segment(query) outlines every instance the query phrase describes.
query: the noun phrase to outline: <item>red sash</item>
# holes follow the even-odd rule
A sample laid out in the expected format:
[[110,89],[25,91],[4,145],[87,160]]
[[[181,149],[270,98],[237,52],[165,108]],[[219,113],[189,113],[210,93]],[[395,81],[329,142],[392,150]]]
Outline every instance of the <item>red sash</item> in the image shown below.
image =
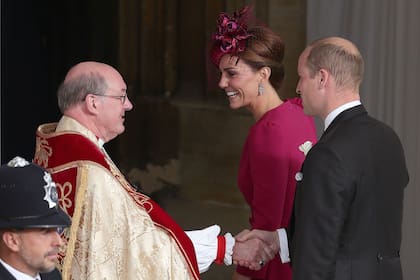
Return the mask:
[[104,167],[120,181],[122,186],[130,195],[136,203],[138,207],[145,209],[155,224],[168,232],[175,241],[183,254],[195,279],[199,279],[199,272],[193,244],[184,231],[157,203],[145,195],[134,190],[125,179],[122,174],[114,174],[111,169],[102,151],[91,141],[83,135],[75,133],[54,133],[56,125],[56,123],[41,125],[36,132],[36,149],[34,162],[48,169],[52,174],[53,179],[59,186],[57,189],[60,199],[60,204],[70,216],[73,216],[74,210],[76,192],[76,188],[66,187],[65,182],[69,182],[69,185],[76,186],[77,174],[78,167],[84,161],[88,161],[96,163]]

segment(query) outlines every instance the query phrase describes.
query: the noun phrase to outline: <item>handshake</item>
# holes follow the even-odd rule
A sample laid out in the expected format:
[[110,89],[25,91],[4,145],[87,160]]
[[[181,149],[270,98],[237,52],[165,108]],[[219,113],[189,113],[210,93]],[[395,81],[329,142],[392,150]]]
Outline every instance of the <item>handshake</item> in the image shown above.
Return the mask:
[[[214,225],[200,230],[186,231],[194,246],[200,272],[202,273],[208,270],[213,262],[220,264],[230,265],[233,263],[254,270],[259,270],[279,252],[282,262],[289,262],[287,242],[287,238],[284,229],[280,229],[276,231],[251,230],[244,230],[234,237],[230,233],[226,233],[223,237],[219,235],[221,230],[219,225]],[[280,245],[281,242],[286,244],[286,247]]]

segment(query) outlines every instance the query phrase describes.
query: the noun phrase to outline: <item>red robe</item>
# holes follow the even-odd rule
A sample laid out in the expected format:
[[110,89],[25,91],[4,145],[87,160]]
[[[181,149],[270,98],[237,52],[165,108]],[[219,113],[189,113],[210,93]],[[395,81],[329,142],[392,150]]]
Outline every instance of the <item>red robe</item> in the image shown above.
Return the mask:
[[[89,257],[81,256],[78,260],[78,254],[74,253],[78,248],[78,241],[84,238],[78,231],[80,227],[90,217],[86,215],[86,205],[83,201],[88,197],[88,192],[94,195],[103,189],[99,188],[93,192],[85,189],[82,168],[88,169],[97,168],[101,174],[108,173],[104,175],[116,181],[131,199],[130,203],[134,203],[139,209],[146,212],[153,222],[155,226],[166,232],[175,242],[188,268],[191,279],[199,279],[198,267],[193,245],[191,241],[185,233],[168,214],[146,195],[136,192],[130,185],[99,145],[93,141],[91,133],[74,120],[64,116],[60,123],[68,124],[72,127],[80,128],[79,131],[68,131],[55,132],[57,124],[49,124],[41,125],[37,131],[37,141],[34,162],[48,169],[52,174],[53,180],[57,182],[61,206],[72,218],[72,225],[66,236],[68,240],[66,251],[63,255],[63,278],[72,274],[72,265],[85,261]],[[176,270],[170,267],[161,267],[162,275],[166,271]],[[95,264],[91,265],[86,271],[95,270]],[[122,246],[124,252],[133,246]],[[124,264],[116,264],[116,270],[120,268]],[[127,236],[131,240],[139,237]],[[138,266],[147,265],[139,261]],[[171,249],[169,254],[176,254]],[[124,242],[117,239],[118,244]],[[157,250],[150,249],[153,254]],[[88,237],[95,240],[93,235]],[[91,254],[88,249],[86,254]],[[160,253],[156,253],[158,258]]]

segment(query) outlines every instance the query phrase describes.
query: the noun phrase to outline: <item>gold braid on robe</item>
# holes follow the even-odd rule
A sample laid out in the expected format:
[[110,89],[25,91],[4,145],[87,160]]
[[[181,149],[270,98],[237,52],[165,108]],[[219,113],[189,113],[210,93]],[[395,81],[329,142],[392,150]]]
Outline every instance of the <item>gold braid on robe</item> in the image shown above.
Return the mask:
[[133,279],[163,279],[168,280],[199,279],[199,275],[193,245],[184,232],[157,204],[148,197],[135,191],[129,184],[102,147],[102,143],[94,134],[72,118],[63,116],[59,123],[43,124],[38,129],[34,162],[48,169],[56,182],[61,207],[72,217],[72,225],[65,233],[66,245],[61,254],[60,266],[64,280]]

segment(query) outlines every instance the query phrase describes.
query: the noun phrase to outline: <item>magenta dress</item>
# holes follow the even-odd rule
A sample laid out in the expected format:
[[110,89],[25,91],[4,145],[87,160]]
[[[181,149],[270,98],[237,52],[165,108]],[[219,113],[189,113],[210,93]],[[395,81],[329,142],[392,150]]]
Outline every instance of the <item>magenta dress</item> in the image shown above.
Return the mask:
[[[238,181],[239,188],[250,207],[251,211],[250,224],[252,229],[258,229],[271,231],[288,226],[292,211],[296,184],[295,175],[300,169],[305,156],[303,152],[299,150],[299,146],[307,141],[316,142],[316,131],[313,119],[304,114],[300,98],[294,98],[286,101],[279,106],[265,113],[251,128],[243,149],[239,168]],[[255,279],[275,279],[288,280],[292,279],[290,264],[282,264],[278,253],[275,258],[258,271],[253,271],[241,266],[236,267],[239,273]]]

